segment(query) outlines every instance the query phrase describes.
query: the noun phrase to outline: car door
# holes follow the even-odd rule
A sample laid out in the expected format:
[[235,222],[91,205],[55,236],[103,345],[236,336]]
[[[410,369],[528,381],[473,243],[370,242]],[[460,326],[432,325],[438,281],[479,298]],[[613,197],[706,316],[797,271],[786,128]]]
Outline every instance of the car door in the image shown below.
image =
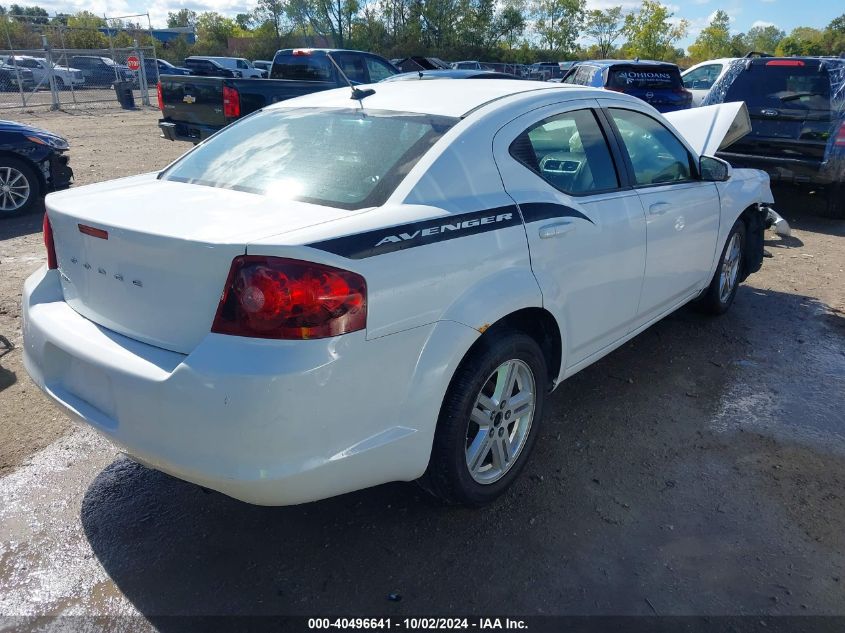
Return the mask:
[[619,106],[619,102],[601,101],[610,106],[606,111],[619,139],[633,184],[646,213],[647,251],[645,274],[638,312],[639,323],[645,323],[668,312],[689,299],[706,285],[714,257],[720,217],[720,202],[715,183],[702,181],[698,175],[697,160],[683,142],[653,114],[639,110],[637,106]]
[[501,129],[494,138],[494,153],[506,190],[519,206],[526,228],[533,270],[542,291],[544,305],[556,318],[562,329],[564,344],[564,368],[569,371],[627,334],[635,319],[645,264],[646,234],[644,213],[638,195],[626,185],[617,168],[620,158],[614,142],[612,147],[595,111],[596,100],[580,100],[538,109],[519,117]]

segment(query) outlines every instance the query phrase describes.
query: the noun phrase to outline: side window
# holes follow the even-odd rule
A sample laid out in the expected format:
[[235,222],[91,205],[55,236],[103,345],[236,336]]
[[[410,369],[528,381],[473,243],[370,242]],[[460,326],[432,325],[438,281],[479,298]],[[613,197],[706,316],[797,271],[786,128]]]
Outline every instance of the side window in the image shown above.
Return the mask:
[[584,109],[550,117],[531,127],[514,140],[509,149],[512,156],[557,189],[571,194],[580,195],[617,188],[619,182],[605,137],[592,111]]
[[722,68],[722,64],[708,64],[688,73],[683,78],[683,83],[686,88],[691,89],[710,89],[717,79]]
[[378,82],[397,73],[386,64],[380,60],[370,57],[366,57],[366,63],[369,76],[369,81],[372,83]]
[[593,72],[593,67],[585,65],[586,66],[581,66],[578,70],[576,79],[575,83],[582,85],[589,86],[591,83]]
[[336,57],[338,64],[341,68],[343,72],[352,82],[363,83],[367,83],[368,81],[364,60],[361,55],[355,55],[343,54]]
[[571,70],[567,73],[561,83],[572,84],[576,84],[577,82],[576,80],[579,69],[580,71],[580,66],[569,69]]
[[617,127],[633,167],[636,185],[652,185],[688,181],[692,179],[692,158],[685,147],[674,134],[652,117],[635,111],[611,108],[610,113]]
[[248,64],[244,61],[239,59],[238,61],[237,59],[237,68],[242,69],[248,69],[250,68]]

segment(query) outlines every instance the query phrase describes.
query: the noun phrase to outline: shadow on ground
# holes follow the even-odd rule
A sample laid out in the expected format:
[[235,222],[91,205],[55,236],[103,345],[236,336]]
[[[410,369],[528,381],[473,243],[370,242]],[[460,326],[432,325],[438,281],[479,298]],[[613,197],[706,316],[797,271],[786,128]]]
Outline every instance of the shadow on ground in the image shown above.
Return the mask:
[[[810,298],[743,287],[731,314],[712,320],[685,309],[661,322],[598,363],[571,378],[553,395],[533,456],[515,487],[496,504],[477,510],[440,506],[412,484],[395,483],[304,506],[269,509],[247,505],[120,459],[103,471],[86,490],[81,522],[95,554],[117,586],[137,608],[165,631],[174,621],[155,616],[191,614],[613,614],[843,613],[841,577],[845,560],[842,485],[845,480],[845,443],[840,426],[845,390],[831,388],[845,377],[843,330],[828,319],[843,319]],[[815,396],[826,380],[826,401],[800,404]],[[800,322],[803,340],[794,336]]]
[[41,232],[43,223],[44,207],[43,201],[38,201],[28,213],[10,218],[6,218],[0,219],[0,241],[6,240],[32,234]]

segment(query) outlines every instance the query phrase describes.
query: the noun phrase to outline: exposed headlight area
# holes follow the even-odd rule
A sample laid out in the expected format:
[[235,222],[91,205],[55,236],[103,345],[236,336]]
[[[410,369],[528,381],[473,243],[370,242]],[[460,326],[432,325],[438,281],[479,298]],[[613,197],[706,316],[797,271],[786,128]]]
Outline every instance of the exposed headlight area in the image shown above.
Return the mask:
[[66,139],[58,136],[46,135],[26,135],[26,139],[39,145],[45,145],[57,150],[63,151],[68,149],[69,145]]

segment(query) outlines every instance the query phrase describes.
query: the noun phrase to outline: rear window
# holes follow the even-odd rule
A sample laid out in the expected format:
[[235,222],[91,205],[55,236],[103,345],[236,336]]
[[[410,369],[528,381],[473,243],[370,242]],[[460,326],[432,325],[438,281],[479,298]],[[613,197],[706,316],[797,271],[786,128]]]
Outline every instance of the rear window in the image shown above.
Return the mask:
[[276,109],[259,112],[229,126],[187,154],[161,175],[162,179],[244,191],[271,196],[280,200],[291,199],[347,209],[356,209],[383,204],[423,154],[456,123],[457,119],[418,114],[338,109],[303,108],[299,109]]
[[333,67],[329,59],[324,55],[313,56],[309,55],[288,55],[277,57],[272,64],[271,79],[285,79],[305,81],[331,81]]
[[[752,109],[764,108],[785,109],[830,110],[830,78],[826,69],[820,70],[816,62],[809,65],[773,65],[755,64],[749,69],[739,73],[729,87],[724,98],[724,102],[745,101],[747,106]],[[804,63],[798,60],[791,63]]]
[[610,69],[608,73],[607,87],[620,90],[633,89],[672,89],[682,87],[682,82],[679,69],[665,66],[647,66],[639,65],[635,67],[616,66]]

